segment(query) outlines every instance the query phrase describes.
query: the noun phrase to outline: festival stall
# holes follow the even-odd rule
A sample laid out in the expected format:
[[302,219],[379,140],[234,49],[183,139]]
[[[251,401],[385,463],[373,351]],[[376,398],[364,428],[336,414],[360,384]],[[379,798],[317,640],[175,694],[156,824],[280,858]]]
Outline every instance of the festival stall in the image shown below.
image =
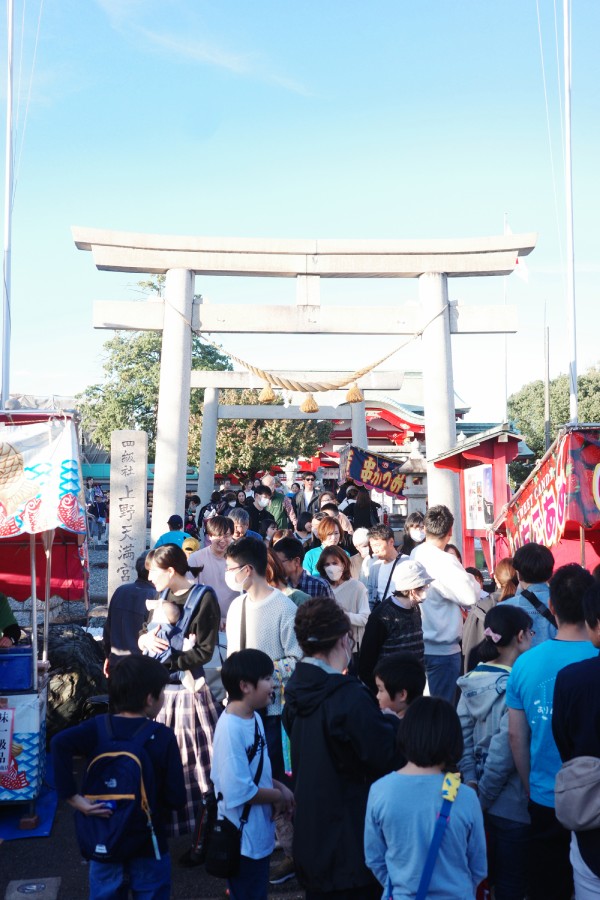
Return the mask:
[[518,547],[529,542],[538,542],[550,548],[554,554],[556,567],[571,562],[577,562],[591,570],[600,562],[600,424],[568,426],[561,430],[557,439],[493,524],[497,557],[512,556]]
[[[49,599],[56,594],[66,600],[87,599],[87,561],[85,557],[86,518],[76,422],[71,414],[19,410],[14,412],[0,412],[0,592],[20,601],[32,597],[31,643],[23,639],[14,647],[0,649],[0,803],[26,801],[32,806],[40,791],[45,775],[45,729],[48,677]],[[44,613],[43,646],[38,653],[37,614],[37,597],[45,598]]]
[[448,469],[459,474],[462,529],[463,561],[465,566],[476,566],[475,547],[476,538],[480,540],[488,570],[493,571],[495,553],[491,529],[495,519],[505,507],[510,495],[507,472],[507,465],[519,455],[522,436],[511,432],[507,425],[502,425],[478,434],[474,437],[460,442],[455,448],[437,457],[433,461],[436,467]]

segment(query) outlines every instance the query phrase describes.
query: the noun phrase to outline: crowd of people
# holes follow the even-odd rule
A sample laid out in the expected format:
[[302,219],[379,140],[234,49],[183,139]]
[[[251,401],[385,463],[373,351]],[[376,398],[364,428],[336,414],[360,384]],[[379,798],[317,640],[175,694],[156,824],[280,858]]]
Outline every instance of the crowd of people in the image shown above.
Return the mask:
[[[493,889],[496,900],[567,900],[600,897],[600,828],[570,831],[560,822],[555,809],[555,779],[564,763],[578,757],[600,757],[600,576],[574,563],[556,568],[551,550],[531,542],[495,564],[490,585],[478,569],[463,567],[459,549],[452,543],[454,518],[447,506],[435,506],[407,517],[399,543],[365,489],[348,481],[336,492],[320,491],[310,471],[286,492],[271,474],[236,491],[227,481],[203,507],[197,495],[190,499],[183,517],[174,514],[153,549],[137,562],[137,581],[119,588],[111,600],[104,637],[110,696],[119,691],[112,718],[151,716],[174,736],[181,760],[182,786],[157,809],[163,852],[167,835],[192,834],[188,864],[198,846],[200,813],[214,791],[219,817],[241,828],[241,864],[228,883],[232,898],[266,898],[268,887],[296,876],[309,898],[480,898]],[[92,730],[85,723],[54,738],[58,790],[85,816],[107,816],[106,808],[79,795],[69,767],[74,752],[92,753]],[[109,873],[90,870],[91,897],[110,897],[101,885],[128,878],[135,897],[166,897],[165,873],[147,845],[140,852],[146,881],[157,863],[157,890],[134,893],[142,877],[128,859]],[[133,658],[162,666],[164,683],[148,670],[148,688],[126,704],[120,670]],[[269,869],[276,837],[283,853]],[[217,667],[221,692],[208,678]]]

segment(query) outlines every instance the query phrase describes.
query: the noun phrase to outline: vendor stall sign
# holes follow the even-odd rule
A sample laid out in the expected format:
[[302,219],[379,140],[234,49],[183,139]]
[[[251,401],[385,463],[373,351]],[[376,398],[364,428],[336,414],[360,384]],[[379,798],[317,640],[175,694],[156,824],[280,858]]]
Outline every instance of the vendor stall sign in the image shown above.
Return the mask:
[[0,431],[0,537],[10,537],[24,533],[34,534],[58,528],[81,534],[86,532],[86,520],[76,430],[70,420],[55,418],[48,421],[16,425],[3,425]]
[[354,482],[367,488],[376,490],[397,498],[402,498],[406,475],[396,471],[399,466],[398,462],[353,446],[348,446],[340,452],[340,471],[344,478],[351,478]]
[[0,769],[0,801],[32,800],[38,796],[45,777],[46,755],[45,751],[47,702],[45,691],[39,694],[33,693],[0,697],[0,742],[7,741]]
[[466,519],[465,527],[470,530],[480,530],[488,528],[493,522],[494,518],[493,511],[493,484],[492,465],[484,464],[464,470],[464,484]]
[[506,532],[512,553],[526,542],[538,542],[550,548],[561,540],[568,525],[580,526],[586,529],[600,529],[600,429],[590,430],[583,429],[569,431],[558,438],[538,470],[509,504],[506,513]]

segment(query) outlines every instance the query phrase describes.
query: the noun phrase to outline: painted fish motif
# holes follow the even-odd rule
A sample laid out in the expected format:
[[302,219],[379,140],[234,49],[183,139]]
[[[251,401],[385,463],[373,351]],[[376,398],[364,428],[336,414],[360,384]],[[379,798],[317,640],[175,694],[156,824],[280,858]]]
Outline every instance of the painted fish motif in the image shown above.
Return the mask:
[[78,502],[77,497],[73,494],[69,493],[61,497],[58,507],[58,518],[66,527],[75,532],[80,533],[85,533],[85,518]]

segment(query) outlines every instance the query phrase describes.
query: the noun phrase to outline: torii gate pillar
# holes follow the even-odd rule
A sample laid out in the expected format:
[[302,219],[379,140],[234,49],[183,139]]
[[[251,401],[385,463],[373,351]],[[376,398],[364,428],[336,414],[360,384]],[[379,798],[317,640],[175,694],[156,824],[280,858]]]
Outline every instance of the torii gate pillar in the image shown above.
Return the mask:
[[184,269],[169,269],[166,274],[163,329],[157,421],[157,431],[152,519],[152,543],[167,530],[167,521],[170,516],[183,510],[185,500],[189,419],[192,339],[191,324],[194,289],[194,272]]
[[[449,317],[447,275],[440,273],[424,273],[419,278],[419,298],[422,305],[424,319],[430,323],[422,335],[423,358],[422,363],[427,456],[430,461],[445,451],[441,448],[455,447],[456,443],[456,434],[450,324]],[[430,505],[444,504],[453,512],[455,519],[455,532],[461,535],[459,483],[455,473],[437,468],[432,462],[427,462],[428,497]]]
[[203,504],[209,503],[214,486],[217,432],[218,428],[219,394],[219,389],[214,387],[205,387],[204,394],[200,456],[198,471],[198,494]]

